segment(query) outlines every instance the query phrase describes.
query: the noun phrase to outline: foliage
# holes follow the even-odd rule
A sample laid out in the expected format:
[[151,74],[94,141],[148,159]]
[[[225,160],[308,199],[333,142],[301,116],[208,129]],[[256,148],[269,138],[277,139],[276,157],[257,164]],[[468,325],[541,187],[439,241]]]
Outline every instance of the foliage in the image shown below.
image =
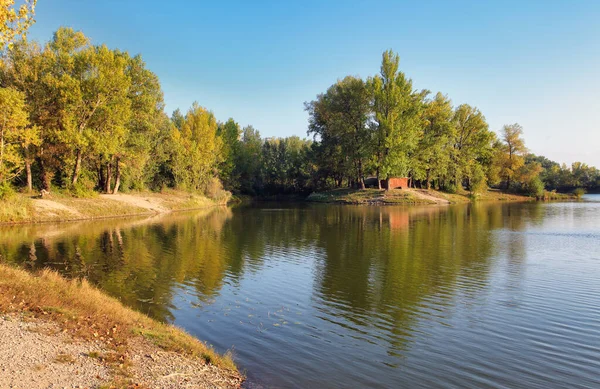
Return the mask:
[[578,198],[580,198],[586,193],[585,189],[581,188],[576,188],[573,192],[574,195]]
[[28,116],[26,110],[24,97],[23,93],[11,88],[0,88],[0,183],[3,184],[11,180],[20,173],[23,160],[20,150],[20,146],[34,141],[34,136],[26,128],[29,124]]
[[17,9],[15,6],[15,0],[0,0],[0,51],[11,45],[15,38],[19,36],[24,37],[28,28],[36,21],[33,18],[35,11],[35,6],[38,0],[27,0]]
[[[489,129],[484,115],[475,107],[465,104],[456,105],[441,92],[429,98],[429,91],[415,91],[411,80],[399,69],[399,56],[390,50],[383,53],[379,74],[366,79],[350,76],[340,79],[312,101],[304,104],[309,117],[308,132],[312,141],[297,137],[265,138],[252,126],[242,127],[232,118],[220,123],[210,110],[196,103],[184,114],[177,108],[169,119],[164,110],[163,94],[158,77],[147,68],[142,58],[102,45],[94,45],[82,32],[60,27],[46,45],[21,39],[12,42],[2,52],[0,71],[0,111],[3,115],[0,136],[0,181],[33,190],[57,188],[77,197],[89,197],[94,192],[114,193],[148,188],[160,191],[171,188],[203,193],[220,201],[229,197],[226,191],[246,195],[306,194],[312,191],[345,187],[365,189],[365,179],[379,187],[389,177],[406,176],[413,187],[441,189],[453,193],[483,193],[488,186],[501,185],[512,191],[540,195],[539,177],[547,190],[571,191],[577,187],[595,190],[600,184],[600,171],[584,164],[560,165],[543,157],[526,154],[522,128],[517,124],[505,126],[499,139]],[[23,27],[32,20],[33,0],[23,15]],[[2,4],[14,5],[10,0]]]

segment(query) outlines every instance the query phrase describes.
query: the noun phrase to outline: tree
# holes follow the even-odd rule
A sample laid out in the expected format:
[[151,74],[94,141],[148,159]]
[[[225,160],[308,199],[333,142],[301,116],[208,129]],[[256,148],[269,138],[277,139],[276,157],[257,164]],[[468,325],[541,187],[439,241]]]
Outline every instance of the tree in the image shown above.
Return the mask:
[[383,53],[380,74],[369,80],[370,88],[374,91],[373,108],[376,122],[375,161],[375,167],[378,185],[380,181],[380,176],[387,179],[391,176],[407,176],[412,167],[410,155],[416,147],[420,128],[420,116],[423,106],[423,100],[429,91],[417,92],[413,90],[412,80],[406,78],[405,74],[399,71],[399,56],[390,50]]
[[466,179],[468,188],[470,186],[470,180],[478,169],[477,165],[485,166],[490,164],[493,151],[492,145],[495,138],[494,134],[488,130],[488,125],[483,114],[478,109],[467,104],[462,104],[455,109],[453,120],[453,124],[455,128],[453,143],[454,146],[451,155],[451,176],[454,177],[454,184],[457,189],[462,187],[463,179]]
[[190,190],[205,190],[211,178],[216,175],[216,168],[220,156],[221,140],[217,135],[217,122],[213,113],[200,106],[195,102],[186,114],[181,130],[173,128],[173,140],[175,144],[175,154],[173,160],[173,172],[178,186]]
[[239,176],[235,170],[235,165],[236,159],[240,151],[240,147],[241,127],[231,117],[227,122],[219,124],[217,134],[220,137],[222,146],[220,151],[221,153],[219,168],[219,177],[223,183],[224,187],[229,190],[235,190],[239,189],[239,184],[238,180]]
[[0,183],[3,184],[10,181],[19,174],[23,167],[23,156],[18,147],[25,142],[30,142],[23,140],[27,137],[26,128],[29,123],[25,106],[25,98],[22,92],[9,88],[0,88]]
[[505,125],[502,130],[502,143],[497,151],[497,158],[500,169],[500,175],[504,178],[507,191],[510,187],[511,181],[524,165],[525,161],[525,154],[527,151],[522,136],[524,131],[520,125],[515,123],[511,125]]
[[325,95],[319,95],[316,101],[306,104],[306,108],[311,116],[309,120],[309,132],[322,139],[326,139],[328,145],[335,147],[335,143],[340,143],[343,154],[348,158],[349,166],[348,175],[354,179],[359,184],[361,189],[365,188],[364,178],[365,172],[365,166],[373,150],[373,139],[369,124],[371,116],[371,94],[364,81],[358,78],[348,76],[330,87]]
[[10,47],[16,37],[20,36],[24,38],[28,28],[36,21],[33,19],[37,0],[26,0],[17,10],[15,7],[15,0],[2,0],[0,3],[0,51],[4,50],[7,46]]
[[239,153],[236,158],[236,163],[235,174],[239,177],[240,183],[240,193],[255,195],[262,185],[259,181],[259,177],[262,161],[262,155],[261,151],[263,142],[260,135],[259,131],[250,126],[243,127]]
[[452,151],[452,141],[455,135],[455,127],[452,121],[453,113],[451,102],[448,97],[438,92],[434,99],[426,102],[422,117],[422,134],[417,146],[415,153],[415,162],[413,170],[416,179],[424,180],[427,189],[430,189],[432,180],[439,180],[446,177],[449,170],[450,158]]

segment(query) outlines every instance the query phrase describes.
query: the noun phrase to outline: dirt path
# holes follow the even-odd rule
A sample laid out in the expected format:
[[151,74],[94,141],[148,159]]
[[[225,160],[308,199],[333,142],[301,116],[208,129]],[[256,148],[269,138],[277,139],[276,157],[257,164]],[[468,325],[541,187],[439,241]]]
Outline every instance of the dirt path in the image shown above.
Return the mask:
[[450,201],[441,197],[436,196],[432,195],[425,190],[417,189],[410,189],[410,190],[415,196],[425,200],[428,200],[434,202],[438,204],[450,204]]

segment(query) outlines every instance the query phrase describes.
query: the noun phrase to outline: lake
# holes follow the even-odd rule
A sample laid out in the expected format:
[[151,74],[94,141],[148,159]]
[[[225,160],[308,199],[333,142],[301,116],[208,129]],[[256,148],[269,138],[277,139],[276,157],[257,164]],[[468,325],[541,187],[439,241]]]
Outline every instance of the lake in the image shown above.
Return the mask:
[[600,195],[588,195],[583,202],[549,203],[484,203],[450,206],[392,207],[291,204],[262,204],[231,209],[219,208],[156,217],[0,228],[0,260],[32,269],[50,267],[69,277],[85,276],[98,287],[132,307],[162,321],[174,323],[223,352],[233,347],[237,364],[248,375],[247,388],[600,388]]

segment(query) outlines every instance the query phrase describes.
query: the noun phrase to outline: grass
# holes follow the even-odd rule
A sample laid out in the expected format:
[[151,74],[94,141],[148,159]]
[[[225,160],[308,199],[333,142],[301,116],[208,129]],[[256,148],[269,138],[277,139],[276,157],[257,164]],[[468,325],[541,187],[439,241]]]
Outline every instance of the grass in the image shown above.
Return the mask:
[[26,196],[16,194],[4,199],[0,199],[0,222],[6,222],[8,223],[17,222],[31,218],[35,212],[32,200]]
[[313,202],[329,203],[352,204],[433,204],[434,202],[426,199],[420,198],[411,191],[394,190],[386,192],[385,190],[373,189],[355,190],[357,189],[336,189],[331,191],[311,193],[306,200]]
[[219,197],[213,200],[202,195],[173,190],[168,190],[159,193],[153,192],[132,192],[120,197],[138,201],[121,201],[116,197],[111,200],[111,195],[88,197],[74,197],[66,191],[53,191],[50,196],[40,199],[34,196],[25,194],[15,194],[4,199],[0,199],[0,224],[33,223],[67,221],[152,214],[159,212],[167,212],[203,208],[226,204],[230,197],[229,192],[219,191]]
[[399,205],[403,204],[410,205],[425,204],[448,203],[452,204],[461,203],[467,203],[475,199],[479,201],[530,201],[535,199],[526,196],[511,194],[491,189],[484,193],[472,197],[468,192],[452,194],[434,190],[419,189],[401,190],[393,190],[389,191],[374,189],[356,190],[358,189],[336,189],[331,191],[312,193],[306,201],[328,203],[350,204]]
[[232,372],[238,372],[230,354],[220,355],[207,345],[180,329],[173,326],[158,322],[140,313],[123,306],[119,301],[106,295],[92,286],[85,280],[68,280],[49,270],[45,270],[35,275],[23,270],[0,264],[0,313],[20,313],[55,322],[65,331],[79,338],[101,340],[109,347],[120,352],[127,347],[127,341],[137,336],[142,336],[165,350],[178,352],[194,358],[200,358],[213,365]]

